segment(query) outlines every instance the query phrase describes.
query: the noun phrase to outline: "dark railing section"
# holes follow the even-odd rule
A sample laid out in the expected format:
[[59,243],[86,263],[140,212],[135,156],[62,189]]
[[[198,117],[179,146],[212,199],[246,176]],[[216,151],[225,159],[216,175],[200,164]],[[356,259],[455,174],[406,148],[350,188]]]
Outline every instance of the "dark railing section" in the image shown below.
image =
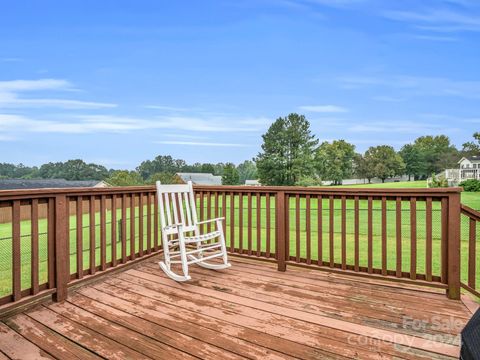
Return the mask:
[[[230,254],[274,261],[281,272],[292,265],[428,285],[446,289],[449,297],[459,299],[461,286],[478,295],[476,283],[476,235],[479,213],[460,205],[460,190],[456,188],[440,189],[361,189],[285,187],[195,186],[198,216],[200,220],[216,217],[225,217],[223,228]],[[0,306],[31,300],[42,295],[52,294],[57,302],[66,298],[68,286],[159,252],[162,247],[155,187],[126,187],[122,188],[101,188],[0,191],[0,207],[13,221],[0,224]],[[460,283],[461,274],[460,259],[461,231],[460,212],[469,218],[468,263],[468,282]],[[212,230],[213,224],[206,224],[202,231]]]
[[462,222],[462,243],[467,243],[461,248],[462,264],[465,264],[466,270],[462,277],[461,287],[472,293],[478,297],[480,297],[479,286],[479,279],[477,277],[477,263],[479,260],[479,253],[477,249],[478,229],[477,224],[480,220],[480,212],[462,204],[461,206]]

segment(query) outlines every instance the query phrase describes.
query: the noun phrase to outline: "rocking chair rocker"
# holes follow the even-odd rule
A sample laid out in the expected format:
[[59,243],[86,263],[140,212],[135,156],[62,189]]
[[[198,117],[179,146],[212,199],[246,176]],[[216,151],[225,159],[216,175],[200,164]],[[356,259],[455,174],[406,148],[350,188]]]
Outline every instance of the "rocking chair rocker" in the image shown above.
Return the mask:
[[[222,222],[225,218],[218,218],[202,221],[197,221],[195,198],[191,180],[185,185],[162,185],[159,180],[156,183],[161,224],[162,240],[165,261],[159,261],[160,268],[172,279],[180,282],[190,280],[188,265],[196,264],[207,269],[224,269],[232,266],[228,261]],[[217,226],[214,231],[204,234],[200,234],[200,225],[213,223]],[[172,269],[172,264],[181,264],[183,274],[177,274]],[[208,261],[217,258],[222,258],[222,263],[213,263]]]

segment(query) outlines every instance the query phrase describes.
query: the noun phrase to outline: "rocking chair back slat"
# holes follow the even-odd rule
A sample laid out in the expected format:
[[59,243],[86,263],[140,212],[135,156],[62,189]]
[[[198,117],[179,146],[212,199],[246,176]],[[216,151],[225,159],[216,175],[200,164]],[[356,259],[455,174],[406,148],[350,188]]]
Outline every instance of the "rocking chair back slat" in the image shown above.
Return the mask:
[[166,212],[167,216],[167,226],[171,226],[173,224],[171,214],[171,209],[169,197],[169,193],[164,193],[165,203]]
[[185,215],[183,197],[181,192],[179,193],[177,193],[177,201],[179,205],[180,215],[181,222],[187,225],[187,226],[189,225],[185,220]]
[[185,205],[187,216],[187,225],[189,226],[193,226],[192,219],[190,208],[188,192],[184,192],[183,195],[183,196],[185,200]]

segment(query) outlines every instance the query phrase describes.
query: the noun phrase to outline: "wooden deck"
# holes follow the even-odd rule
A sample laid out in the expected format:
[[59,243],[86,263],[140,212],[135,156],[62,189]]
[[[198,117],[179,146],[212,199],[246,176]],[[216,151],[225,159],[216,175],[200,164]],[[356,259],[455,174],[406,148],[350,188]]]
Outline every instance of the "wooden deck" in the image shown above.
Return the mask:
[[71,290],[66,302],[60,303],[47,302],[5,319],[0,324],[0,359],[32,359],[41,358],[86,359],[108,358],[115,359],[294,359],[343,359],[347,358],[374,359],[402,358],[407,359],[442,359],[458,357],[458,333],[471,315],[462,302],[447,299],[444,293],[395,283],[290,267],[284,273],[276,271],[276,267],[264,262],[232,258],[233,268],[219,272],[205,270],[195,266],[191,267],[192,282],[177,283],[165,277],[156,263],[159,258],[153,257],[119,273],[102,276],[98,281]]

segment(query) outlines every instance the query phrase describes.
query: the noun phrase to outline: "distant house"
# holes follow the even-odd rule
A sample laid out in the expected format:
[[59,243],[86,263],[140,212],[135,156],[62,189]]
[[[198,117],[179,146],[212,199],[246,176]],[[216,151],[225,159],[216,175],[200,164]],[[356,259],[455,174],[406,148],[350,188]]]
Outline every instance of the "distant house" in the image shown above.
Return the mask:
[[248,186],[261,186],[261,182],[260,184],[259,180],[247,180],[249,179],[245,180],[245,185]]
[[467,157],[463,157],[458,161],[459,167],[458,169],[446,169],[444,173],[438,174],[445,176],[445,177],[451,185],[457,185],[461,182],[470,179],[475,179],[480,180],[480,156],[469,156]]
[[82,181],[71,181],[63,179],[0,179],[0,190],[32,189],[59,188],[66,188],[89,187],[107,187],[110,185],[103,181],[94,180]]
[[191,180],[194,185],[222,185],[222,176],[216,176],[210,173],[176,173],[175,176],[178,183],[186,183]]

